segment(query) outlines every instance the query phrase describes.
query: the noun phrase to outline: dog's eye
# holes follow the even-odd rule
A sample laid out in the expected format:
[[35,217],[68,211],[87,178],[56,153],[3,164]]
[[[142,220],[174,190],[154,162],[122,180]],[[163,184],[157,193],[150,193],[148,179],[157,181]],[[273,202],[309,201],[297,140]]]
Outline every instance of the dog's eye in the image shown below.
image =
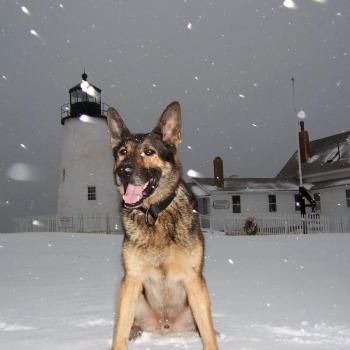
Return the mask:
[[123,156],[127,154],[127,149],[125,148],[121,148],[119,151],[119,155],[122,155]]
[[151,156],[156,153],[153,149],[146,149],[145,148],[144,153],[146,156]]

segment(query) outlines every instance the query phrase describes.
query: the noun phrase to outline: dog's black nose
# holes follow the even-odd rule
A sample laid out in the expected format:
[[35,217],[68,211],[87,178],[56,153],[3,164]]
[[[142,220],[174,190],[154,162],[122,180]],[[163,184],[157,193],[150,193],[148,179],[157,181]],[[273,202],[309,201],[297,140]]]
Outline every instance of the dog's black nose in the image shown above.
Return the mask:
[[128,166],[129,167],[126,167],[122,170],[127,174],[131,174],[133,170],[132,168]]
[[126,164],[126,165],[121,166],[118,172],[118,175],[123,176],[123,175],[126,176],[131,176],[132,172],[133,174],[133,169],[131,165]]

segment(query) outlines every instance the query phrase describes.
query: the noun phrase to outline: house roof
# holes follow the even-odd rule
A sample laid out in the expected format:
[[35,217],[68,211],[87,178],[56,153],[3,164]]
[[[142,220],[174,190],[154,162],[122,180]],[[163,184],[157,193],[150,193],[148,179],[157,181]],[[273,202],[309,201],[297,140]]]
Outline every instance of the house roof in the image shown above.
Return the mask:
[[234,177],[230,178],[224,178],[224,187],[222,188],[215,186],[214,178],[193,178],[194,183],[190,185],[195,195],[204,195],[199,191],[204,191],[204,193],[208,194],[215,191],[244,192],[248,192],[253,191],[255,192],[260,191],[264,192],[269,191],[297,191],[299,187],[297,182],[293,180],[278,179],[270,178],[240,178]]
[[311,189],[315,190],[328,188],[339,187],[348,187],[350,190],[350,178],[347,178],[343,179],[339,179],[320,182],[319,182]]
[[[302,164],[302,168],[303,176],[310,176],[322,173],[339,170],[350,169],[350,146],[349,142],[350,138],[350,131],[315,140],[310,142],[310,155],[308,161]],[[276,177],[277,179],[286,178],[298,178],[298,156],[296,151],[288,161]]]

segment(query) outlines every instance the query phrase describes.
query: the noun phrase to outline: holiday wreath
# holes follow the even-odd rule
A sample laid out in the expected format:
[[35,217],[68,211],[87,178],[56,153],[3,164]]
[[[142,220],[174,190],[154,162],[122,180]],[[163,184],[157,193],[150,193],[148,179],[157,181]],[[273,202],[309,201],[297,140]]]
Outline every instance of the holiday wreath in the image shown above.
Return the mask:
[[255,221],[254,217],[251,216],[247,218],[244,225],[244,232],[249,235],[255,235],[257,232],[258,227]]

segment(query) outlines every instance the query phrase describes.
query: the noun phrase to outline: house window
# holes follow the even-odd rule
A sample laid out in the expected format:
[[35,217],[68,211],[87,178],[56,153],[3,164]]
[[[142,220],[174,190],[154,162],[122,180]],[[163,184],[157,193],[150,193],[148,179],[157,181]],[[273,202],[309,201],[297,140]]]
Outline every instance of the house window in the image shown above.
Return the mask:
[[321,200],[320,193],[314,193],[315,209],[319,211],[320,209],[321,211]]
[[206,215],[210,214],[209,213],[209,198],[203,197],[202,198],[198,198],[198,210],[199,214]]
[[275,212],[277,211],[277,207],[276,196],[275,194],[271,194],[269,195],[268,196],[269,208],[269,212]]
[[295,201],[295,209],[296,211],[300,211],[301,209],[301,198],[300,194],[296,194],[294,195]]
[[346,189],[346,199],[347,207],[350,207],[350,189]]
[[235,213],[241,213],[241,196],[239,195],[235,195],[233,196],[232,197],[232,212]]
[[88,200],[96,200],[96,186],[88,186]]

